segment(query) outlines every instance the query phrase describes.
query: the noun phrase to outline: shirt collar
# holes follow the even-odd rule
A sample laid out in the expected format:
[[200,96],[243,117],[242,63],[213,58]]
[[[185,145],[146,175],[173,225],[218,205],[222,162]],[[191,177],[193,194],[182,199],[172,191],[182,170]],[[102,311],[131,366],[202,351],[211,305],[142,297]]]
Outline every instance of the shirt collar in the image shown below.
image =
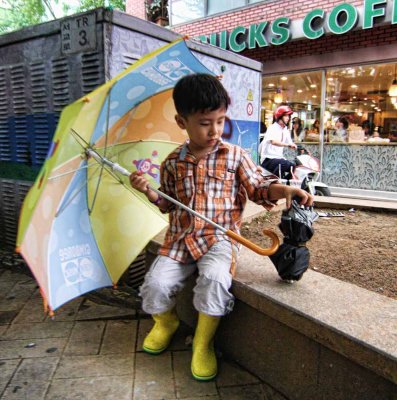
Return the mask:
[[[187,139],[182,146],[181,149],[179,156],[179,160],[181,161],[186,159],[186,157],[190,155],[188,144],[191,142],[189,141],[191,140]],[[214,148],[209,154],[211,154],[216,152],[219,150],[221,150],[228,149],[228,148],[225,144],[221,138]]]

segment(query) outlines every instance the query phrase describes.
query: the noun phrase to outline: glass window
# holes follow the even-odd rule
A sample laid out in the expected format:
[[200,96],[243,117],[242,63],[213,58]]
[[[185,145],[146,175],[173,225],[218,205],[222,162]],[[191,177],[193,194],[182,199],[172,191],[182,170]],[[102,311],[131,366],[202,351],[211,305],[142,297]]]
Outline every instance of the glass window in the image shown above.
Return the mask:
[[348,142],[353,143],[357,142],[380,143],[397,142],[397,98],[389,96],[389,89],[395,78],[395,64],[380,64],[378,65],[356,66],[328,70],[326,76],[326,111],[323,125],[326,129],[326,141],[333,143]]
[[208,0],[208,15],[209,15],[225,11],[236,8],[241,7],[246,5],[246,0]]
[[171,25],[175,25],[188,22],[196,19],[203,18],[210,15],[231,10],[264,0],[169,0],[168,2],[170,10],[170,18]]
[[264,111],[264,123],[268,126],[273,123],[273,114],[277,107],[282,104],[286,104],[290,106],[294,112],[291,121],[298,118],[300,123],[294,130],[291,124],[291,138],[296,142],[313,142],[318,143],[320,138],[319,133],[320,110],[321,94],[321,72],[309,72],[304,73],[263,77],[262,84],[262,108]]
[[187,22],[196,19],[205,17],[205,4],[206,0],[170,0],[171,21],[171,25],[174,25]]

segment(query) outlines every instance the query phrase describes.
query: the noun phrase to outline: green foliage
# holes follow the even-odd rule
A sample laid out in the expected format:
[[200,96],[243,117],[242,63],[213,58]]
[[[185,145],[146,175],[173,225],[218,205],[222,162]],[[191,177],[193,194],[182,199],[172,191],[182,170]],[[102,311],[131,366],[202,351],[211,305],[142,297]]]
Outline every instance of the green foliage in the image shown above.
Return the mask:
[[35,181],[36,178],[39,172],[41,167],[35,166],[36,167],[26,165],[21,163],[0,161],[0,178],[7,179],[21,180],[30,181]]
[[[72,6],[68,4],[67,0],[4,0],[4,7],[0,9],[0,34],[9,32],[20,29],[24,27],[34,25],[58,18],[61,18],[74,13],[86,11],[99,7],[105,7],[117,9],[124,11],[126,0],[80,0],[78,6]],[[54,13],[54,5],[60,5],[58,13]]]
[[99,7],[106,7],[114,9],[118,9],[122,11],[125,11],[125,6],[126,0],[80,0],[80,6],[78,7],[78,11],[83,12],[81,11],[86,11]]
[[8,8],[4,8],[3,15],[0,21],[0,32],[3,33],[19,29],[23,27],[40,23],[45,21],[47,17],[46,14],[45,2],[41,0],[4,0]]

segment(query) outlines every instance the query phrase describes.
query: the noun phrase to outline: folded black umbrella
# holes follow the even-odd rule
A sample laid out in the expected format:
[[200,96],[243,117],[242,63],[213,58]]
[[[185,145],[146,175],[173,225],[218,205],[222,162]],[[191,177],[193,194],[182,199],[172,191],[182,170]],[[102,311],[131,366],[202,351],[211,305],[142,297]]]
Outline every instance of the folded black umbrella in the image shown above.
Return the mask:
[[309,264],[310,256],[309,250],[304,246],[298,246],[292,245],[288,243],[282,243],[279,248],[277,252],[269,257],[275,266],[281,279],[286,280],[291,280],[296,281],[300,280],[304,273],[308,268]]
[[300,280],[304,272],[308,269],[310,257],[310,253],[305,244],[314,235],[313,222],[318,218],[318,214],[311,209],[308,209],[301,206],[294,200],[290,209],[283,211],[279,227],[284,236],[284,240],[275,254],[269,257],[275,266],[281,279],[295,281]]
[[312,210],[300,206],[297,201],[293,200],[292,203],[291,208],[283,211],[279,227],[284,236],[285,242],[297,245],[304,243],[311,239],[314,233],[313,222],[318,219],[318,214]]

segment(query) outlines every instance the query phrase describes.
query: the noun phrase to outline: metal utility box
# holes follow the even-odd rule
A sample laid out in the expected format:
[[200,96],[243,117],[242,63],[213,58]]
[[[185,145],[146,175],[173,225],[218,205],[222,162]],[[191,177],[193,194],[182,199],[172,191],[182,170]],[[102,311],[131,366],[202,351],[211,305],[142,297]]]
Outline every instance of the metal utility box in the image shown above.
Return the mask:
[[[0,145],[0,165],[15,163],[37,169],[44,161],[62,109],[70,103],[90,92],[148,53],[181,36],[167,29],[118,11],[99,8],[92,11],[38,25],[0,36]],[[250,152],[253,159],[257,160],[261,97],[261,63],[221,49],[192,40],[188,40],[188,46],[204,65],[217,75],[223,75],[222,81],[232,97],[232,105],[228,114],[231,120],[225,132],[226,140],[238,144]],[[0,245],[14,246],[19,209],[30,183],[4,175],[0,167]]]

